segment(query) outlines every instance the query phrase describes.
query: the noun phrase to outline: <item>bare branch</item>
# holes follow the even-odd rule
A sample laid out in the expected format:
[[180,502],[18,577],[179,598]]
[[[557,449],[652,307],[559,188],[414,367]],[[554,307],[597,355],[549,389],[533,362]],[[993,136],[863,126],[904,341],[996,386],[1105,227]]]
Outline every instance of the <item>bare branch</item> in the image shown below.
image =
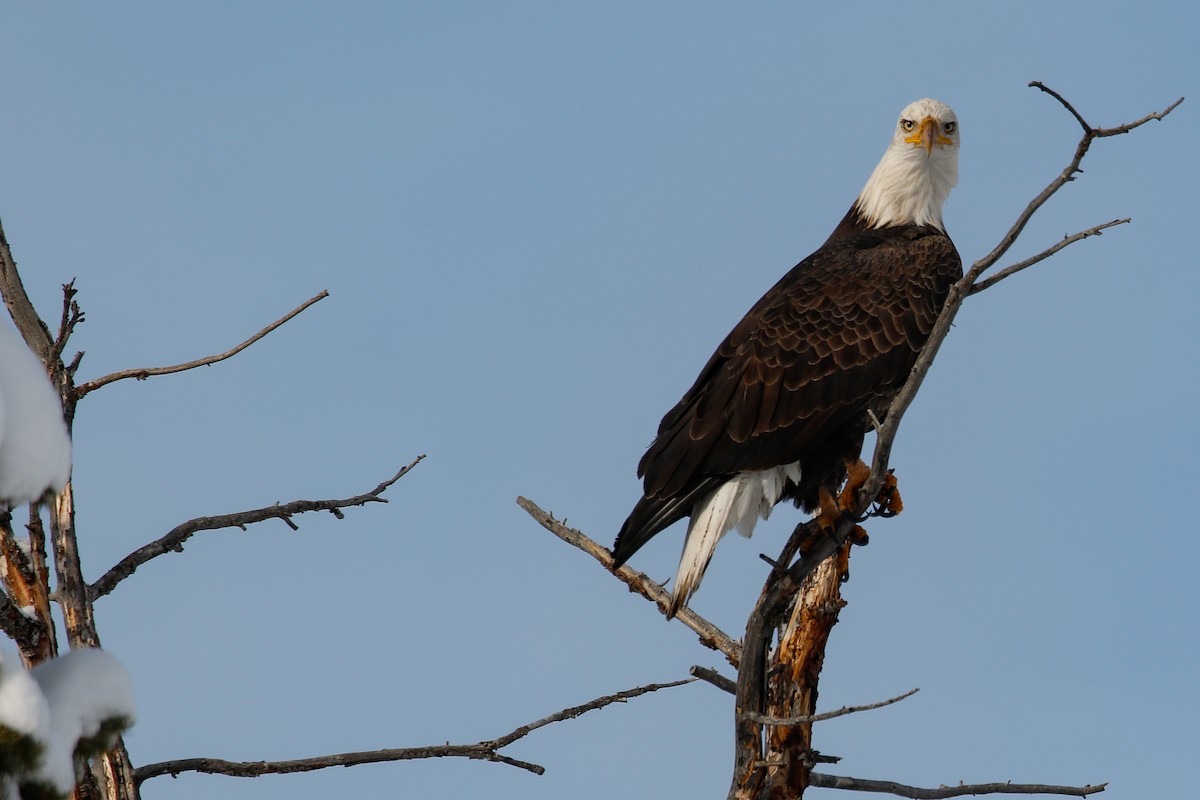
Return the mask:
[[696,679],[690,679],[643,686],[598,698],[584,704],[572,707],[519,727],[501,737],[465,745],[444,745],[344,753],[310,758],[281,761],[236,762],[209,758],[182,759],[146,765],[135,770],[135,783],[140,784],[147,779],[168,774],[174,776],[191,771],[239,777],[258,777],[262,775],[306,772],[338,766],[348,767],[362,764],[445,757],[456,757],[504,763],[541,775],[546,770],[542,766],[512,758],[499,752],[503,748],[543,727],[580,716],[585,713],[649,693],[690,683]]
[[119,582],[133,574],[137,568],[156,557],[172,552],[182,552],[184,542],[200,531],[239,527],[271,519],[281,519],[294,530],[299,530],[290,517],[299,514],[314,511],[329,511],[340,519],[342,509],[374,502],[387,503],[387,499],[380,495],[425,458],[421,455],[394,475],[366,493],[339,500],[302,500],[223,515],[196,518],[180,524],[164,536],[136,550],[110,569],[89,587],[90,598],[94,600],[112,592]]
[[37,313],[24,288],[2,226],[0,224],[0,290],[10,315],[27,344],[39,357],[44,363],[49,364],[54,340],[48,328]]
[[139,785],[148,779],[164,775],[175,777],[185,772],[197,772],[235,777],[257,777],[269,774],[284,774],[306,772],[340,766],[347,767],[375,763],[447,757],[456,757],[505,763],[539,774],[544,773],[544,768],[538,765],[513,759],[494,752],[482,744],[464,745],[448,745],[385,749],[342,753],[294,760],[240,762],[214,758],[199,758],[181,759],[155,763],[136,768],[134,781]]
[[618,702],[624,702],[642,695],[660,690],[684,685],[694,682],[697,678],[689,678],[671,682],[651,684],[600,697],[586,703],[565,709],[531,723],[521,726],[509,733],[496,739],[481,743],[496,749],[502,748],[538,729],[554,723],[577,717],[589,711],[596,710]]
[[697,665],[693,665],[688,672],[693,676],[709,683],[730,694],[736,695],[736,682],[722,675],[714,669],[707,668]]
[[1103,137],[1124,134],[1151,121],[1160,121],[1185,100],[1182,96],[1161,112],[1153,112],[1136,121],[1111,128],[1093,128],[1087,123],[1079,112],[1060,94],[1039,81],[1032,81],[1028,85],[1052,96],[1072,114],[1082,127],[1085,133],[1098,137]]
[[995,264],[1013,244],[1037,210],[1078,173],[1080,165],[1094,139],[1128,132],[1151,120],[1160,120],[1176,108],[1184,99],[1179,99],[1160,112],[1154,112],[1139,120],[1112,128],[1102,129],[1091,128],[1073,106],[1060,95],[1040,82],[1035,81],[1028,84],[1054,97],[1074,116],[1084,129],[1084,133],[1077,145],[1075,153],[1067,167],[1030,202],[994,249],[987,255],[973,265],[968,275],[972,284],[983,271]]
[[914,688],[902,694],[879,702],[856,706],[846,706],[833,711],[816,714],[782,718],[775,718],[755,712],[747,711],[743,712],[743,716],[761,724],[780,726],[792,726],[819,722],[859,712],[881,708],[902,701],[918,692],[920,688]]
[[220,362],[236,355],[295,317],[317,302],[329,296],[327,291],[322,291],[238,345],[222,353],[172,366],[132,369],[115,372],[77,386],[74,395],[78,399],[103,386],[120,380],[132,378],[143,380],[153,376],[177,373]]
[[[533,517],[538,523],[561,539],[590,555],[611,572],[613,561],[611,551],[575,529],[570,528],[526,498],[518,496],[517,504]],[[733,666],[737,667],[741,657],[741,646],[734,640],[714,625],[685,606],[677,612],[676,618],[687,627],[697,633],[703,645],[722,652]],[[638,571],[626,565],[612,573],[634,592],[657,604],[660,611],[665,615],[671,596],[662,586]]]
[[815,787],[865,792],[885,793],[915,800],[935,800],[970,795],[999,794],[1040,794],[1083,797],[1104,791],[1107,784],[1091,785],[1080,787],[1034,784],[1015,784],[1010,782],[951,786],[942,786],[935,789],[915,787],[888,781],[871,780],[825,774],[813,772],[810,776],[810,785]]
[[[53,344],[50,357],[51,365],[58,365],[61,361],[62,354],[70,337],[73,333],[76,326],[84,320],[84,315],[79,305],[74,299],[77,292],[74,286],[74,279],[68,283],[62,285],[63,295],[63,300],[59,330]],[[72,363],[76,365],[82,357],[82,353],[77,353],[76,358]]]
[[1032,88],[1037,88],[1058,100],[1061,105],[1072,114],[1079,123],[1086,135],[1092,130],[1091,126],[1085,121],[1080,113],[1074,108],[1072,104],[1056,91],[1048,87],[1040,81],[1032,81],[1027,85]]
[[1107,137],[1125,134],[1151,121],[1160,121],[1182,103],[1185,98],[1180,97],[1160,112],[1153,112],[1136,121],[1109,128],[1097,128],[1094,132],[1097,138]]
[[1065,237],[1056,244],[1029,258],[1005,268],[984,280],[978,281],[971,286],[968,295],[972,295],[982,291],[1010,276],[1048,258],[1071,244],[1093,236],[1101,236],[1103,230],[1119,225],[1130,223],[1130,217],[1111,221]]

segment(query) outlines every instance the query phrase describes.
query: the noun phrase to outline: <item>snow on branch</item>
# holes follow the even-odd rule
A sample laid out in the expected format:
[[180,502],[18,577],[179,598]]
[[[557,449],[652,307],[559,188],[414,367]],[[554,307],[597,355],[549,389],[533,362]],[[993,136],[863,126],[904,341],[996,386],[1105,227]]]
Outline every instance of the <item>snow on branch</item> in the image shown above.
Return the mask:
[[115,658],[100,649],[78,649],[26,671],[17,656],[7,649],[0,649],[0,797],[10,798],[9,786],[18,785],[22,797],[66,797],[72,790],[87,760],[111,748],[120,734],[132,725],[136,714],[132,685],[126,670]]
[[0,630],[12,640],[24,648],[34,649],[44,639],[47,634],[45,627],[37,620],[25,614],[23,609],[6,593],[0,590]]
[[164,775],[176,776],[184,772],[193,771],[237,777],[258,777],[262,775],[306,772],[338,766],[353,766],[362,764],[445,757],[455,757],[503,763],[540,775],[546,771],[542,766],[510,757],[498,751],[543,727],[574,718],[615,703],[624,702],[642,695],[691,683],[694,678],[646,685],[600,697],[586,703],[568,708],[519,727],[500,737],[471,744],[455,745],[451,744],[345,753],[283,761],[236,762],[209,758],[194,758],[155,763],[137,768],[134,781],[139,785],[147,779]]
[[71,464],[71,445],[58,395],[50,382],[45,368],[36,355],[9,325],[0,323],[0,503],[9,505],[40,500],[47,491],[60,491],[69,479]]
[[296,531],[299,527],[291,520],[294,515],[315,511],[328,511],[339,519],[343,519],[342,509],[374,503],[390,502],[381,495],[424,459],[426,455],[420,455],[389,478],[367,492],[344,499],[302,500],[222,515],[195,518],[180,524],[166,535],[135,550],[111,568],[89,587],[89,596],[93,600],[111,593],[118,583],[133,574],[137,568],[156,557],[172,552],[182,552],[184,543],[197,532],[237,527],[244,530],[247,525],[272,519],[279,519]]

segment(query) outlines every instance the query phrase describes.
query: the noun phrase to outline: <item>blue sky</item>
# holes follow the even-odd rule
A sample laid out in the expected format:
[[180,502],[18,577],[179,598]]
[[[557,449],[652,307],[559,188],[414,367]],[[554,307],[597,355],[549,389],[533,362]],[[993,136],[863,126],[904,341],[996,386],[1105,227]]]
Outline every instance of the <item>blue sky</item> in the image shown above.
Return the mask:
[[[639,494],[634,467],[658,424],[728,329],[777,278],[829,235],[882,153],[900,108],[923,95],[952,104],[962,124],[961,173],[945,219],[965,261],[988,252],[1027,201],[1068,163],[1080,129],[1053,100],[1025,85],[1039,79],[1068,96],[1094,125],[1120,124],[1197,92],[1196,7],[1182,3],[929,4],[864,5],[249,3],[8,6],[3,13],[0,215],[34,302],[56,320],[62,283],[75,277],[87,318],[72,344],[85,352],[80,379],[222,351],[324,288],[331,296],[235,360],[187,374],[111,385],[86,398],[77,415],[75,476],[82,555],[89,579],[183,520],[297,499],[359,494],[424,452],[429,458],[391,490],[390,505],[312,518],[200,535],[185,550],[147,564],[96,607],[102,639],[132,669],[142,715],[127,741],[136,764],[193,756],[266,759],[489,738],[569,705],[722,661],[582,556],[545,533],[513,503],[522,494],[607,544]],[[925,785],[1002,780],[1110,785],[1107,798],[1184,797],[1200,697],[1194,464],[1197,331],[1195,99],[1163,122],[1095,145],[1082,176],[1045,207],[1005,263],[1036,252],[1066,234],[1122,216],[1133,221],[968,301],[902,429],[893,456],[908,509],[899,519],[873,523],[870,547],[858,551],[821,685],[823,708],[876,701],[919,685],[921,693],[890,709],[828,722],[817,730],[817,748],[844,758],[833,772]],[[249,780],[190,775],[146,783],[145,797],[497,797],[724,796],[731,763],[731,700],[707,685],[689,685],[540,731],[510,750],[549,769],[541,778],[497,764],[437,760]],[[775,553],[799,515],[784,508],[751,541],[724,541],[693,607],[737,636],[765,577],[758,552]],[[682,529],[673,529],[636,554],[633,565],[663,579],[674,573]]]

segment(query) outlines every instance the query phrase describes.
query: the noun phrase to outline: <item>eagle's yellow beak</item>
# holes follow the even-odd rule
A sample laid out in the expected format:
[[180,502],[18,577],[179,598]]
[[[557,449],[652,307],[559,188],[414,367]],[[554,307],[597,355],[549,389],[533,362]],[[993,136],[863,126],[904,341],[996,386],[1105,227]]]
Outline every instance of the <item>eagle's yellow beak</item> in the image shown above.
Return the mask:
[[941,133],[940,123],[933,117],[929,116],[922,120],[917,130],[903,141],[907,143],[923,147],[929,156],[935,144],[940,145],[952,145],[952,140]]

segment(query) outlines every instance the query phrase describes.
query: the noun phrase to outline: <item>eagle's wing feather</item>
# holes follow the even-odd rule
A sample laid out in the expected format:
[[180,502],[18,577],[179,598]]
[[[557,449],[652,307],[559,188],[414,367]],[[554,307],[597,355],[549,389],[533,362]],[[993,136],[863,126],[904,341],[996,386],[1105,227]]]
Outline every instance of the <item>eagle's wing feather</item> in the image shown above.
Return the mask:
[[896,390],[903,383],[932,327],[950,285],[961,276],[961,263],[951,242],[939,229],[906,227],[862,232],[824,247],[796,266],[759,300],[717,349],[683,399],[663,417],[655,440],[638,465],[646,492],[618,536],[615,552],[620,563],[661,529],[688,514],[696,501],[738,472],[763,470],[798,461],[825,438],[861,417],[871,402]]

